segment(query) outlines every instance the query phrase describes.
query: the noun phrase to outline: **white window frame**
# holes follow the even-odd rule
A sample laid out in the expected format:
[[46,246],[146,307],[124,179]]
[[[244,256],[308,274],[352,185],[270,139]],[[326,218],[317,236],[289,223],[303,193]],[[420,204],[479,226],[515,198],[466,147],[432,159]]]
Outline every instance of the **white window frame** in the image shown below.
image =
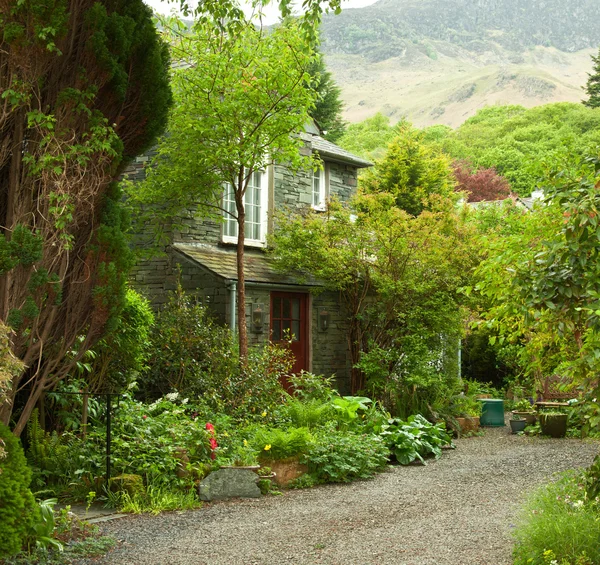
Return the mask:
[[[266,238],[268,226],[267,221],[269,188],[267,171],[255,171],[249,183],[244,197],[245,219],[245,245],[251,246],[262,247],[266,246]],[[233,192],[230,183],[225,183],[223,195],[224,222],[222,232],[222,242],[227,243],[237,243],[238,236],[237,213]],[[256,194],[257,187],[260,192]],[[256,236],[258,231],[258,239]]]
[[325,170],[325,163],[323,167],[314,170],[311,179],[311,205],[314,210],[323,211],[326,209],[326,201],[328,194],[327,180],[328,176]]

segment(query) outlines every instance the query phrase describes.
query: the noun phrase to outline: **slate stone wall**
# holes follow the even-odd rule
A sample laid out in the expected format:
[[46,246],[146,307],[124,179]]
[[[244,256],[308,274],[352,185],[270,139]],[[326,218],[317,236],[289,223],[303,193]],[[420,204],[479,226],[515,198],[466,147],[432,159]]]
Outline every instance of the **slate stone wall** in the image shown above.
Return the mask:
[[[328,376],[335,376],[336,383],[339,391],[343,394],[350,394],[350,356],[347,337],[347,315],[341,305],[338,293],[330,292],[325,292],[312,296],[312,373]],[[329,327],[326,331],[319,330],[318,315],[320,308],[325,308],[329,314]]]

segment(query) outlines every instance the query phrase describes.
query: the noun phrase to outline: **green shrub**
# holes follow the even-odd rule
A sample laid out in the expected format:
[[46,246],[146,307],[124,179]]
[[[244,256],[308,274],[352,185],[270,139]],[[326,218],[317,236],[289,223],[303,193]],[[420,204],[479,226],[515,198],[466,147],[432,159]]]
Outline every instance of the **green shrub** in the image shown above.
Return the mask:
[[334,387],[334,377],[326,377],[322,375],[317,375],[302,370],[299,374],[294,374],[288,377],[289,382],[292,386],[296,397],[304,401],[317,401],[326,402],[338,394]]
[[[584,492],[585,477],[581,471],[565,473],[556,483],[546,485],[534,492],[523,509],[515,531],[516,545],[514,551],[514,565],[538,565],[550,563],[554,558],[558,564],[572,565],[583,563],[595,564],[600,563],[600,505],[597,501],[585,501]],[[582,560],[585,554],[588,561]]]
[[301,458],[301,462],[308,464],[309,474],[317,483],[346,482],[358,479],[367,479],[385,467],[388,458],[389,452],[384,442],[381,438],[367,434],[358,434],[350,432],[343,432],[331,429],[325,429],[319,434],[307,453]]
[[334,409],[331,402],[325,402],[318,400],[309,400],[301,401],[290,397],[285,406],[283,412],[291,421],[293,427],[304,427],[312,429],[334,418]]
[[0,558],[18,553],[21,549],[33,525],[37,521],[39,511],[29,487],[31,479],[31,472],[27,464],[20,442],[11,432],[8,427],[0,424],[0,441],[6,452],[6,456],[0,460]]
[[151,338],[151,349],[153,353],[139,379],[140,388],[148,401],[175,391],[192,399],[200,399],[215,412],[222,412],[240,419],[258,417],[266,410],[270,412],[281,403],[284,397],[284,391],[280,383],[280,377],[290,372],[292,362],[289,351],[271,344],[250,349],[245,370],[241,372],[236,342],[229,329],[218,324],[209,314],[208,309],[180,291],[171,295],[165,307],[156,316],[154,329]]
[[313,437],[307,428],[291,428],[287,430],[276,428],[257,428],[250,442],[252,446],[260,453],[259,458],[266,461],[271,460],[280,460],[301,455],[307,452],[313,441]]
[[380,433],[391,453],[400,464],[407,465],[418,459],[421,463],[426,464],[426,458],[431,457],[438,459],[442,454],[442,446],[454,447],[451,437],[446,430],[444,423],[432,424],[420,415],[410,416],[407,421],[390,418],[388,426]]

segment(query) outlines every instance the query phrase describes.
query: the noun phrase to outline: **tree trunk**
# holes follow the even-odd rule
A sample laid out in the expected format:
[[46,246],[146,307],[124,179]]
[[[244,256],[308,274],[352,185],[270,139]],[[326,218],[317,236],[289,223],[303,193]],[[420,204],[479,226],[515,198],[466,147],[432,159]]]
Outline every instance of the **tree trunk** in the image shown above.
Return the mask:
[[244,186],[243,173],[240,173],[238,185],[235,191],[235,197],[237,216],[238,233],[237,248],[237,319],[240,361],[242,370],[246,367],[248,352],[248,343],[246,319],[245,308],[245,283],[244,260],[245,227]]

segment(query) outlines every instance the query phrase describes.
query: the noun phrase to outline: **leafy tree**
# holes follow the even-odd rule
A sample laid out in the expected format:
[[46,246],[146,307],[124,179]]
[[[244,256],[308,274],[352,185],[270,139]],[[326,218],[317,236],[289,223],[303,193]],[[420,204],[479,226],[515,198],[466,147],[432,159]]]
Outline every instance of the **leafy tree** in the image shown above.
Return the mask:
[[600,144],[600,112],[574,103],[557,103],[526,109],[520,106],[495,106],[482,109],[453,132],[435,142],[435,146],[441,146],[442,150],[456,160],[469,160],[476,169],[493,168],[510,183],[512,189],[517,195],[528,196],[539,187],[539,180],[546,177],[552,169],[564,169],[572,165],[571,155],[593,150]]
[[334,81],[330,72],[327,71],[323,55],[318,52],[312,63],[308,68],[308,72],[312,79],[312,83],[316,92],[316,99],[314,108],[310,112],[311,116],[324,132],[324,137],[330,141],[337,142],[344,132],[346,125],[341,114],[343,107],[343,103],[340,98],[341,90]]
[[124,282],[131,259],[123,232],[127,223],[114,182],[128,158],[144,150],[163,129],[171,97],[168,81],[168,52],[155,29],[149,8],[140,0],[55,0],[4,3],[0,9],[1,46],[0,81],[0,188],[0,317],[14,328],[13,351],[27,368],[12,380],[8,401],[1,406],[0,419],[8,423],[17,391],[26,386],[25,403],[13,431],[19,435],[40,395],[69,373],[83,353],[99,339],[119,311],[124,291]]
[[587,76],[589,76],[585,89],[589,98],[582,103],[591,108],[596,108],[600,107],[600,50],[596,57],[592,56],[592,59],[594,63],[593,72]]
[[454,182],[449,159],[433,148],[422,143],[420,132],[407,125],[403,125],[398,134],[389,145],[385,156],[377,162],[374,168],[366,172],[361,179],[361,186],[364,191],[373,193],[380,192],[392,194],[396,201],[396,205],[410,214],[417,215],[428,207],[428,199],[434,195],[448,196],[452,193]]
[[[380,398],[392,396],[403,384],[421,385],[432,377],[437,378],[448,343],[456,343],[462,327],[461,297],[457,289],[468,282],[469,268],[476,256],[469,246],[466,228],[455,213],[451,200],[438,197],[430,210],[414,217],[397,207],[395,196],[388,193],[360,194],[348,207],[333,200],[326,214],[310,212],[302,216],[277,218],[278,228],[273,236],[274,254],[282,269],[298,269],[319,279],[328,289],[340,292],[348,317],[348,340],[353,368],[351,385],[354,392],[367,389]],[[380,369],[372,372],[365,381],[366,360]]]
[[510,194],[510,185],[506,179],[496,173],[495,169],[480,169],[474,172],[470,163],[463,161],[459,161],[454,164],[454,175],[456,179],[456,191],[467,193],[467,202],[475,202],[501,200],[507,198]]
[[[303,142],[298,135],[309,120],[309,111],[315,100],[315,92],[305,86],[308,81],[307,69],[313,60],[296,23],[279,26],[268,34],[248,23],[232,34],[210,22],[199,22],[190,34],[179,39],[175,49],[185,66],[174,73],[173,85],[176,102],[170,118],[168,134],[160,142],[156,158],[142,187],[136,186],[131,195],[134,201],[161,206],[163,218],[170,219],[183,208],[199,204],[204,206],[205,213],[226,213],[235,217],[237,224],[237,313],[240,358],[244,364],[248,354],[245,306],[244,247],[246,232],[245,194],[252,178],[275,160],[284,163],[292,169],[312,165],[310,158],[301,157],[300,150]],[[232,189],[235,202],[235,212],[222,210],[221,202],[226,184]],[[155,205],[151,213],[159,214]]]
[[397,127],[401,127],[402,123],[395,127],[390,125],[390,121],[388,117],[378,113],[362,122],[349,124],[346,129],[345,133],[341,136],[337,142],[340,146],[358,155],[368,158],[379,158],[383,156],[386,147],[398,133]]
[[600,219],[600,197],[597,192],[600,181],[600,159],[592,158],[585,162],[580,161],[576,171],[551,172],[544,186],[547,196],[543,206],[533,213],[516,218],[518,225],[507,236],[491,240],[488,245],[489,258],[478,267],[478,290],[493,301],[486,315],[490,323],[506,341],[523,343],[522,357],[527,369],[533,373],[570,375],[576,382],[587,387],[597,378],[598,366],[597,350],[600,343],[600,278],[598,274],[598,254],[597,235]]

